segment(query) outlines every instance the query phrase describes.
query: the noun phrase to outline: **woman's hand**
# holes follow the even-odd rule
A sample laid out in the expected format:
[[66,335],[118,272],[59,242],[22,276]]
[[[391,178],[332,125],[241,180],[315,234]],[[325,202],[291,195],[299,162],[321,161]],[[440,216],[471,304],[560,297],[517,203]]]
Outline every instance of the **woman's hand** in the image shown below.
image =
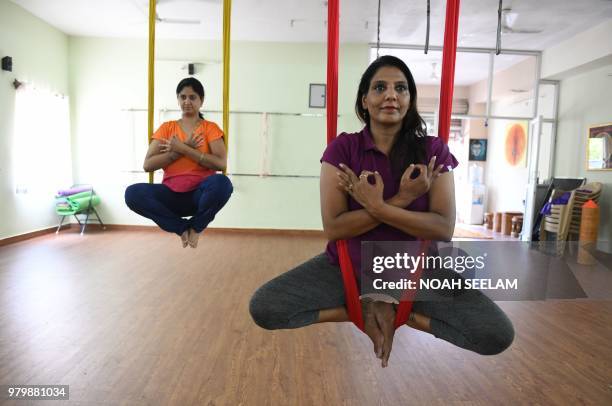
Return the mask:
[[359,179],[350,168],[343,164],[339,164],[341,171],[335,173],[338,177],[339,181],[339,188],[344,191],[348,192],[349,186],[356,183],[360,180]]
[[392,348],[394,333],[395,310],[392,304],[383,302],[377,302],[362,300],[362,311],[364,322],[364,331],[373,342],[375,355],[382,360],[382,368],[387,367]]
[[181,142],[177,135],[173,135],[170,139],[160,141],[160,152],[165,153],[179,154],[183,154],[184,149],[186,145],[182,142]]
[[[436,156],[433,156],[428,165],[426,166],[422,164],[412,164],[407,168],[402,176],[398,194],[402,197],[413,200],[418,198],[428,192],[433,182],[440,174],[443,165],[439,165],[436,169],[435,166]],[[412,177],[418,169],[418,175],[413,179]]]
[[197,150],[203,143],[204,141],[203,136],[199,134],[194,136],[193,132],[187,139],[184,143],[186,145],[192,148]]
[[[336,173],[339,179],[339,186],[342,188],[362,206],[367,210],[379,207],[384,204],[383,194],[384,186],[382,178],[378,172],[364,171],[357,177],[353,171],[344,164],[340,164],[341,172]],[[373,185],[369,183],[368,178],[374,175],[375,182]]]

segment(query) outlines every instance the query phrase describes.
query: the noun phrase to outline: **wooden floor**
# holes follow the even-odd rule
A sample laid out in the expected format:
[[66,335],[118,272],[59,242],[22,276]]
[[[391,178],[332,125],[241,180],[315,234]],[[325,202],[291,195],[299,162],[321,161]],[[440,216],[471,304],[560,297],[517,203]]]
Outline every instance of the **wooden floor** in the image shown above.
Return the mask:
[[[89,232],[82,237],[70,229],[59,235],[48,235],[0,248],[0,384],[70,384],[70,402],[38,402],[46,405],[425,405],[612,404],[612,301],[585,300],[499,303],[513,321],[516,331],[515,343],[500,356],[484,357],[455,347],[432,336],[404,327],[397,331],[389,368],[382,369],[374,356],[368,339],[348,323],[319,325],[298,330],[269,332],[259,328],[251,321],[248,311],[249,296],[261,283],[323,250],[324,240],[315,236],[268,235],[213,231],[203,237],[197,250],[179,248],[179,237],[160,232],[132,231]],[[6,405],[37,404],[24,401],[5,401]]]

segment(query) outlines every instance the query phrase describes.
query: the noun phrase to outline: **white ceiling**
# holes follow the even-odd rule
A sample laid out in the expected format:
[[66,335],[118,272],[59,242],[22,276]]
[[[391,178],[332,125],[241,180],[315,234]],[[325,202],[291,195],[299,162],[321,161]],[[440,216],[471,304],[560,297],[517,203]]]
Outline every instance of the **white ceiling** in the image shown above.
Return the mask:
[[[442,51],[429,51],[427,55],[421,50],[395,49],[388,49],[382,48],[380,54],[383,55],[393,55],[398,57],[409,64],[409,67],[416,82],[420,85],[432,85],[439,86],[441,82]],[[458,52],[456,56],[455,73],[455,78],[454,82],[455,86],[469,86],[488,77],[489,67],[489,55],[485,53],[474,53]],[[501,54],[494,57],[494,73],[505,70],[516,64],[534,56]],[[376,50],[372,48],[370,60],[374,60],[376,56]],[[535,81],[535,70],[533,79]]]
[[[516,15],[512,28],[516,30],[542,30],[538,34],[503,34],[502,47],[506,49],[542,50],[608,19],[612,18],[612,0],[504,0],[504,8],[511,8]],[[232,40],[296,42],[325,42],[327,11],[326,0],[232,0]],[[147,37],[147,0],[11,0],[68,35],[106,37]],[[201,23],[194,25],[157,23],[156,38],[220,39],[222,34],[222,0],[158,0],[157,12],[160,18],[197,19]],[[426,27],[426,0],[382,0],[380,39],[382,43],[424,44]],[[495,48],[498,0],[461,0],[458,46]],[[376,42],[377,10],[378,0],[341,0],[340,21],[340,42]],[[442,45],[446,0],[431,0],[431,20],[430,45]],[[478,66],[473,69],[457,69],[457,84],[468,84],[486,77],[487,64],[467,60],[462,64],[457,66]],[[521,60],[521,58],[508,59],[496,65],[498,70]],[[430,67],[436,55],[429,55],[422,64]]]
[[[17,4],[69,35],[112,37],[145,37],[147,33],[147,0],[11,0]],[[316,42],[326,40],[326,0],[233,0],[232,21],[232,38],[236,40]],[[537,34],[504,34],[503,47],[518,49],[541,50],[612,17],[612,0],[504,0],[504,8],[510,7],[517,16],[512,27],[516,29],[536,29],[544,31]],[[157,38],[185,38],[220,39],[222,31],[222,0],[158,0],[158,14],[162,18],[200,19],[199,25],[157,24]],[[381,27],[381,42],[423,44],[425,39],[426,19],[426,0],[382,0]],[[461,0],[459,46],[495,47],[498,0]],[[376,38],[377,0],[341,0],[340,38],[344,42],[374,42]],[[446,0],[431,0],[431,28],[430,45],[442,45]]]

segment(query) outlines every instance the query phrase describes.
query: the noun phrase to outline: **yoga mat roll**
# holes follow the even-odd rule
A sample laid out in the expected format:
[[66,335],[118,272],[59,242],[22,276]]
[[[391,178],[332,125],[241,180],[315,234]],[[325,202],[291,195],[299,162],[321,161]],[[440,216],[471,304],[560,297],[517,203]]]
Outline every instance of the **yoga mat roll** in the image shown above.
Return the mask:
[[86,197],[88,198],[91,196],[92,192],[90,191],[85,191],[87,192],[83,192],[69,196],[66,197],[67,202],[68,201],[82,198]]
[[57,191],[57,196],[68,196],[77,194],[83,192],[90,191],[93,189],[90,187],[77,187],[73,188],[65,189]]
[[91,198],[88,196],[89,197],[84,197],[76,199],[70,199],[70,205],[73,210],[75,210],[79,211],[84,210],[88,208],[90,203],[94,206],[98,205],[100,203],[100,199],[99,196],[95,195]]
[[56,209],[56,214],[64,216],[71,215],[75,214],[77,212],[73,210],[61,209]]

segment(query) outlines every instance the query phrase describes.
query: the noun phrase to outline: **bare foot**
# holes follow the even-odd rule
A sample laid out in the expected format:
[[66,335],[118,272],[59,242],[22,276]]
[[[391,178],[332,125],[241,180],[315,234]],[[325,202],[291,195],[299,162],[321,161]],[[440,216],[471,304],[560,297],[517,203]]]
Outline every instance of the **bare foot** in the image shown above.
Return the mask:
[[193,229],[189,229],[188,239],[188,243],[192,248],[196,248],[198,244],[200,233],[198,233],[194,230]]
[[188,245],[189,241],[188,240],[189,236],[189,232],[190,231],[186,230],[182,233],[181,237],[182,245],[183,249],[184,248]]

